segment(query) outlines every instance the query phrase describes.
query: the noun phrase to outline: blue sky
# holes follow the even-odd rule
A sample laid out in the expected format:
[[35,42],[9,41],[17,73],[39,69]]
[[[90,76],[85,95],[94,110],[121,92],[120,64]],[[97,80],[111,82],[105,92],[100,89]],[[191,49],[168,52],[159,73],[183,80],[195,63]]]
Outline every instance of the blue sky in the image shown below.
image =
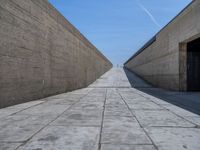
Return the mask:
[[130,57],[164,26],[175,16],[187,5],[192,1],[190,0],[49,0],[50,3],[56,8],[92,43],[110,60],[111,60],[114,65],[119,64],[121,65]]

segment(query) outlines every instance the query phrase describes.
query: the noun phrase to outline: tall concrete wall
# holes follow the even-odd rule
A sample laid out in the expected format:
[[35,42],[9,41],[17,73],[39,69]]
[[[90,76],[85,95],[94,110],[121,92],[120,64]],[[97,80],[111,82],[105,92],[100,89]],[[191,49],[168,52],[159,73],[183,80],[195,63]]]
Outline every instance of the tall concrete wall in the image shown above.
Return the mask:
[[166,26],[150,41],[132,57],[125,63],[125,67],[134,72],[154,85],[164,88],[168,89],[177,90],[186,90],[186,51],[185,47],[186,43],[200,36],[200,0],[194,1]]
[[47,0],[0,0],[0,107],[5,107],[11,105],[33,100],[64,92],[69,91],[87,86],[111,68],[112,64],[74,27],[54,8],[49,4]]

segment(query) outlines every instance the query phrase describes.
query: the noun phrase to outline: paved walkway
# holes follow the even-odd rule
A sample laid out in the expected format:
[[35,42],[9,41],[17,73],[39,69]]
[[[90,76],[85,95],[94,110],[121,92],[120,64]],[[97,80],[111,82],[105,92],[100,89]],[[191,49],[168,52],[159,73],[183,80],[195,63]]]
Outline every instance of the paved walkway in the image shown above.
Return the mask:
[[166,90],[159,88],[153,87],[146,83],[131,72],[125,69],[125,72],[132,87],[137,89],[143,92],[166,101],[170,103],[180,107],[197,114],[200,115],[200,92],[179,92]]
[[[0,150],[159,150],[200,150],[200,116],[187,111],[174,105],[168,103],[131,87],[126,75],[122,69],[112,69],[87,88],[47,98],[6,108],[0,110]],[[140,86],[146,86],[144,82],[140,82]]]

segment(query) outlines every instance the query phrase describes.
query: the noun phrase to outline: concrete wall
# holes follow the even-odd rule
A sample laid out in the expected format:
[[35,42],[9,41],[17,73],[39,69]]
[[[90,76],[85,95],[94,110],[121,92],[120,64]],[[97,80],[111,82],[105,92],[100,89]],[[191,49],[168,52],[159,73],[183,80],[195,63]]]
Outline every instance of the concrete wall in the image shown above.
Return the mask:
[[186,90],[186,51],[185,47],[186,43],[200,36],[200,0],[194,1],[185,9],[174,19],[156,35],[154,41],[151,41],[147,46],[142,49],[125,63],[125,67],[136,73],[140,76],[148,81],[154,85],[164,88],[168,89],[177,90]]
[[0,107],[3,107],[28,101],[41,98],[60,93],[84,87],[88,85],[94,81],[104,73],[110,69],[112,65],[85,37],[74,27],[54,8],[49,4],[47,0],[0,0]]

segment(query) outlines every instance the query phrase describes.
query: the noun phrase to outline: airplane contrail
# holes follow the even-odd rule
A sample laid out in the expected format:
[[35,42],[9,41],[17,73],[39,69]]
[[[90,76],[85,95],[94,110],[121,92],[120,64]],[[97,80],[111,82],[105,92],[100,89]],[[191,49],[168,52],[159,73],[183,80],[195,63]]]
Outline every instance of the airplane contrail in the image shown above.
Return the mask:
[[161,27],[161,26],[157,21],[150,11],[139,1],[141,0],[136,0],[139,7],[149,16],[152,21],[156,26]]

